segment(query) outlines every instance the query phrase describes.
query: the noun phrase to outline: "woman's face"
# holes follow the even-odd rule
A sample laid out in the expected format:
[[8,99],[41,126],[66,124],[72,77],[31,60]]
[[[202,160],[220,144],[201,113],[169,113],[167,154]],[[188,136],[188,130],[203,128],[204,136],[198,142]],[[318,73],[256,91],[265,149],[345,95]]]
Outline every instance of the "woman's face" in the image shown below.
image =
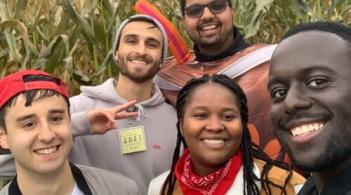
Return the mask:
[[206,175],[217,170],[231,158],[239,148],[242,137],[242,126],[240,112],[239,108],[237,104],[236,97],[230,90],[219,84],[215,83],[209,83],[198,87],[192,92],[184,108],[183,118],[181,122],[181,131],[189,149],[194,168],[195,173],[199,175]]

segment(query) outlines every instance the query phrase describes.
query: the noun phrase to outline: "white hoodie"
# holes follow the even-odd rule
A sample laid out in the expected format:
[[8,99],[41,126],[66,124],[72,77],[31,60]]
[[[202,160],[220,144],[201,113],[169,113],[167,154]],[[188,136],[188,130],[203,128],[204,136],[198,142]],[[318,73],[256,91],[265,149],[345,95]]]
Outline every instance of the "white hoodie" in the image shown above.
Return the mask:
[[[148,185],[151,179],[165,171],[170,169],[173,152],[175,147],[177,134],[176,125],[177,119],[175,110],[171,105],[167,104],[158,87],[154,84],[152,97],[145,101],[139,103],[140,120],[131,120],[126,119],[117,121],[117,129],[112,130],[103,135],[90,135],[90,128],[86,116],[86,111],[96,108],[109,108],[128,102],[120,96],[114,88],[115,80],[111,78],[100,85],[91,87],[81,87],[81,94],[70,98],[73,134],[76,138],[70,156],[70,160],[75,163],[88,165],[119,172],[135,180],[142,194],[146,194]],[[122,155],[118,135],[118,129],[129,127],[131,126],[143,126],[145,133],[147,149],[146,151]]]

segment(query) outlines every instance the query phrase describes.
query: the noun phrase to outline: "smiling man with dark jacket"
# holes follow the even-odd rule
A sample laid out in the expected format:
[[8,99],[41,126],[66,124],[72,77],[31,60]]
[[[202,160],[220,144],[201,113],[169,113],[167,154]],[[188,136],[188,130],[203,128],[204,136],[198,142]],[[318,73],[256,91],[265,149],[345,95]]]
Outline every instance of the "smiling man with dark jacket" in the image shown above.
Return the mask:
[[290,30],[279,44],[273,54],[268,87],[271,97],[271,117],[276,135],[297,166],[303,170],[312,173],[301,190],[299,194],[304,195],[342,195],[351,193],[351,114],[351,106],[350,102],[351,96],[351,28],[337,23],[329,22],[314,22],[300,25]]

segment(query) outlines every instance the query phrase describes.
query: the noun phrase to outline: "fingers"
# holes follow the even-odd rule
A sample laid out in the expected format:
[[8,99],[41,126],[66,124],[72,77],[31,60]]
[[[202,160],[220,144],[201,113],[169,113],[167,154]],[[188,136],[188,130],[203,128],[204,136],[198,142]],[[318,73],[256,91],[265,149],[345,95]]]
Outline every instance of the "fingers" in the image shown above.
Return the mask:
[[114,111],[114,120],[119,119],[134,118],[138,116],[138,112],[126,112],[127,109],[133,106],[135,106],[136,102],[136,100],[132,100],[128,102],[120,105],[113,108],[112,109],[113,113]]
[[88,119],[90,122],[95,121],[99,122],[102,121],[106,120],[110,121],[114,121],[114,112],[108,109],[96,109],[87,112]]
[[101,122],[105,120],[105,124],[107,121],[112,122],[117,119],[123,119],[127,118],[136,117],[138,116],[138,112],[125,112],[126,109],[135,105],[136,104],[136,100],[132,100],[128,102],[112,108],[102,108],[93,110],[88,112],[87,114],[90,122],[95,121]]
[[138,116],[138,112],[118,112],[120,113],[116,113],[115,118],[116,119],[121,119],[132,118],[136,118]]
[[114,129],[117,127],[115,123],[115,121],[109,121],[108,124],[109,125],[107,129],[105,130],[109,130]]
[[108,112],[104,115],[108,118],[109,122],[113,122],[115,119],[114,115],[116,114],[113,112]]
[[93,134],[102,134],[109,130],[115,128],[113,112],[112,113],[110,109],[96,109],[94,110],[89,111],[86,113],[91,129]]
[[128,108],[129,107],[134,106],[136,104],[136,100],[132,100],[128,102],[120,105],[113,108],[113,110],[117,115],[117,113],[122,111]]

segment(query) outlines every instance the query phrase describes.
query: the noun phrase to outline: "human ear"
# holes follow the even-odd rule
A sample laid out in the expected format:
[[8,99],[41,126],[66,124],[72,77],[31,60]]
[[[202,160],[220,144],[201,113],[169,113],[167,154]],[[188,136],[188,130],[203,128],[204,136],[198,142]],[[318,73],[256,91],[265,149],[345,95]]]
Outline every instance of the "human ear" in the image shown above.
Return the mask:
[[180,123],[179,126],[180,133],[182,136],[183,137],[184,137],[182,125],[182,123]]
[[184,15],[181,19],[182,24],[185,28],[185,17]]
[[0,147],[4,149],[9,149],[9,147],[7,139],[7,135],[4,129],[0,127]]
[[112,57],[114,58],[115,62],[118,62],[118,50],[114,53],[116,54]]

